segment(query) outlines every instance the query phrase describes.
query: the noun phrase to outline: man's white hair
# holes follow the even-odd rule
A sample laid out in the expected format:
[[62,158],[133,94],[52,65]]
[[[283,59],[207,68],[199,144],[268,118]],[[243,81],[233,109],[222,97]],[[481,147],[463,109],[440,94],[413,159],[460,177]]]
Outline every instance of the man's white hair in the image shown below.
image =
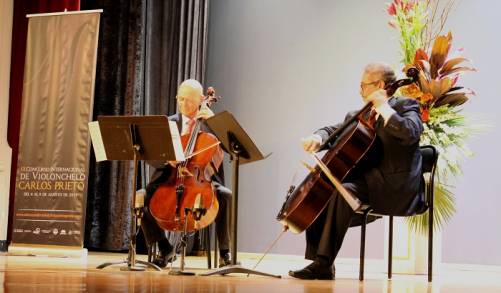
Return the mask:
[[201,84],[197,80],[193,79],[188,79],[184,81],[179,85],[179,88],[187,86],[195,90],[201,95],[203,95],[203,88]]
[[364,71],[369,74],[373,75],[377,75],[380,79],[384,81],[386,85],[392,84],[396,80],[396,76],[394,71],[390,65],[386,63],[382,62],[372,62],[365,66]]

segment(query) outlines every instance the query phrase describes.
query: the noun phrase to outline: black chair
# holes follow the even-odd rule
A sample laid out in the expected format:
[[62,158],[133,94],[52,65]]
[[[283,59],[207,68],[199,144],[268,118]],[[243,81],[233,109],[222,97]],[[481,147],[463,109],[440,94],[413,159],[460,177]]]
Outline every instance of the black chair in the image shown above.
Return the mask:
[[[207,265],[208,269],[212,269],[211,248],[210,250],[211,244],[211,232],[213,224],[210,225],[200,230],[200,237],[202,237],[204,242],[204,248],[206,249],[207,259]],[[152,262],[158,250],[158,249],[156,242],[155,244],[148,246],[148,262]],[[217,239],[215,239],[214,247],[215,245],[214,254],[214,265],[216,268],[218,264],[217,262],[217,258],[218,254],[217,251]]]
[[[422,214],[429,210],[428,252],[428,281],[432,282],[433,240],[433,208],[435,172],[439,154],[435,147],[431,145],[421,146],[420,149],[422,156],[422,166],[423,178],[425,183],[424,198],[423,203],[407,215],[402,216],[413,216]],[[392,260],[393,238],[393,219],[394,215],[385,215],[374,213],[372,207],[367,205],[364,205],[359,213],[363,215],[361,230],[360,262],[359,273],[359,279],[360,281],[364,280],[365,243],[366,229],[367,220],[369,215],[380,216],[389,216],[389,236],[388,259],[388,279],[392,279]]]

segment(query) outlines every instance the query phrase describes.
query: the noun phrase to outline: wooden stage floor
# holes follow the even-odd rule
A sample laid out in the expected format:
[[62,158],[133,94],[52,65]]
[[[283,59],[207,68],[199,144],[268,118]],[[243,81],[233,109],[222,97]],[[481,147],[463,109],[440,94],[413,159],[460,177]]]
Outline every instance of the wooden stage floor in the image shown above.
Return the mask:
[[[94,267],[104,262],[125,260],[127,254],[90,252],[84,259],[0,255],[0,292],[163,292],[291,292],[399,292],[501,292],[501,267],[458,265],[443,265],[435,276],[433,283],[427,283],[425,275],[407,275],[395,274],[392,281],[387,280],[383,262],[367,262],[365,282],[358,282],[358,265],[356,260],[339,260],[336,264],[336,281],[304,281],[291,278],[287,275],[288,269],[298,269],[309,263],[298,256],[270,255],[259,265],[258,270],[281,275],[282,279],[241,275],[203,277],[199,276],[170,276],[167,269],[161,272],[154,271],[136,272],[121,271],[119,265],[99,270]],[[199,273],[207,270],[206,257],[187,257],[187,270]],[[239,259],[244,267],[251,268],[260,255],[240,253]],[[146,256],[140,254],[137,259],[146,260]],[[175,269],[179,264],[179,260],[174,263]]]

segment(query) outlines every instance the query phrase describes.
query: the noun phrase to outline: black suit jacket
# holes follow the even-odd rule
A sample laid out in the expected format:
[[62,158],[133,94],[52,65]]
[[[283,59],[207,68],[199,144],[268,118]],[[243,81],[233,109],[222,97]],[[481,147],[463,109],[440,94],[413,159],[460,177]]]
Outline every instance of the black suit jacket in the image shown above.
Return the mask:
[[[421,154],[419,148],[419,141],[423,128],[420,115],[419,105],[416,100],[398,97],[393,97],[388,101],[390,106],[396,111],[389,119],[385,126],[383,117],[379,117],[375,125],[376,135],[376,141],[368,155],[371,159],[361,172],[368,186],[369,194],[369,203],[375,211],[383,214],[402,215],[407,215],[421,203],[422,199],[423,188],[421,164]],[[325,140],[339,125],[321,128],[316,132]],[[352,112],[347,115],[347,119],[356,112]]]
[[[155,168],[155,171],[151,177],[147,189],[148,193],[153,193],[157,185],[163,182],[168,179],[171,173],[175,169],[165,162],[161,161],[148,161],[147,163]],[[220,166],[218,172],[212,176],[212,181],[216,182],[224,186],[224,175],[223,166]],[[182,129],[182,117],[180,113],[169,116],[169,120],[175,121],[178,127],[180,133]],[[202,122],[201,131],[212,133],[212,131],[208,127],[205,122]]]

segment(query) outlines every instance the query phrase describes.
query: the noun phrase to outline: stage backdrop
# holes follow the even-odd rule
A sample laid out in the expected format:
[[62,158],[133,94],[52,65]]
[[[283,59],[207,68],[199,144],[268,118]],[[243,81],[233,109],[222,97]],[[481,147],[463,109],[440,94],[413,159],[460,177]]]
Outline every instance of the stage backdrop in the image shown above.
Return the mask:
[[19,244],[48,245],[55,245],[81,248],[83,243],[83,233],[87,184],[89,141],[87,125],[92,115],[97,43],[99,29],[100,11],[82,11],[69,13],[31,15],[29,21],[25,66],[19,149],[17,170],[12,245],[8,249],[25,246]]

